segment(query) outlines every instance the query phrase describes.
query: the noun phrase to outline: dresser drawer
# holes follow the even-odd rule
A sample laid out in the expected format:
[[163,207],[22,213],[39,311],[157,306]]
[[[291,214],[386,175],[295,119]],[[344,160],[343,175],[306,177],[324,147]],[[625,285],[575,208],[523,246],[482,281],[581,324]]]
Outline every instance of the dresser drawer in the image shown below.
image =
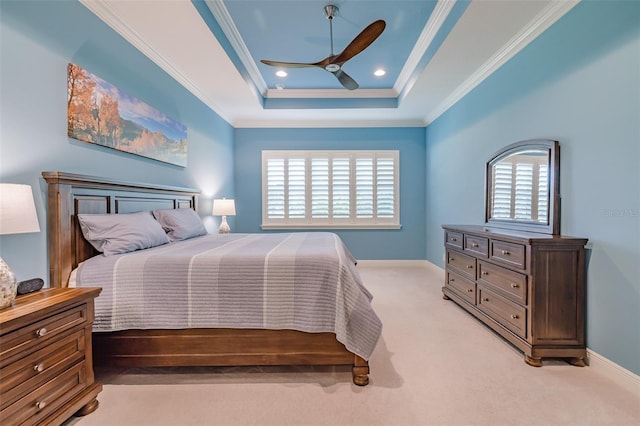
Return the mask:
[[463,234],[461,233],[450,231],[445,231],[445,241],[446,246],[448,246],[452,248],[463,249]]
[[0,369],[0,409],[4,409],[15,401],[39,386],[70,367],[85,357],[85,331],[81,329],[53,342],[30,354],[22,354],[23,356]]
[[0,423],[4,425],[16,425],[24,423],[33,424],[38,424],[48,416],[54,412],[86,387],[87,375],[87,369],[85,361],[82,361],[58,376],[43,384],[32,392],[26,395],[0,412]]
[[471,280],[476,280],[476,260],[475,258],[461,253],[456,251],[447,251],[447,266],[456,270],[458,273]]
[[478,285],[478,307],[485,313],[522,338],[526,338],[526,315],[527,309],[491,291],[484,286]]
[[0,348],[0,368],[4,367],[13,357],[22,352],[31,350],[30,348],[45,342],[49,341],[56,336],[75,327],[83,327],[88,324],[87,315],[87,304],[82,304],[65,311],[48,317],[2,336],[2,345]]
[[471,303],[475,305],[476,303],[476,284],[451,271],[447,271],[447,286],[454,290],[462,297]]
[[470,235],[464,235],[464,250],[474,254],[484,257],[488,257],[488,245],[489,240],[486,238],[478,237]]
[[491,240],[490,255],[490,259],[511,266],[515,266],[522,269],[525,269],[525,246],[520,244],[511,243],[497,240]]
[[478,261],[478,279],[480,283],[486,286],[493,286],[504,292],[507,297],[524,306],[527,302],[527,276],[514,271],[503,268],[483,261]]

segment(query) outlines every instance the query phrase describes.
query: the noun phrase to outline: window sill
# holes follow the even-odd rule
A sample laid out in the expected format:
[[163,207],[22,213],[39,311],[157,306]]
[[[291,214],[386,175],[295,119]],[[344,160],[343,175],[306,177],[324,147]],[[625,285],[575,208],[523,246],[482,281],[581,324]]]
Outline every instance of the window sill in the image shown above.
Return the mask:
[[374,230],[397,229],[401,229],[403,225],[397,224],[317,224],[319,225],[311,224],[267,224],[269,225],[262,224],[260,229],[267,230],[276,230],[299,229],[305,229],[314,230],[323,229],[327,230],[336,229],[367,229]]

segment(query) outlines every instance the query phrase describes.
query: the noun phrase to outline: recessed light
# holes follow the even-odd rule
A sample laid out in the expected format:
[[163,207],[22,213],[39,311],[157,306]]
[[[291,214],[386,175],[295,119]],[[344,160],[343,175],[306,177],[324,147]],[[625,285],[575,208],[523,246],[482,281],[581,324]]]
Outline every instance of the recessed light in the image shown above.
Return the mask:
[[285,77],[289,74],[283,70],[278,70],[276,73],[277,76],[280,77]]
[[374,71],[374,75],[380,77],[385,75],[386,73],[386,71],[385,70],[380,68]]

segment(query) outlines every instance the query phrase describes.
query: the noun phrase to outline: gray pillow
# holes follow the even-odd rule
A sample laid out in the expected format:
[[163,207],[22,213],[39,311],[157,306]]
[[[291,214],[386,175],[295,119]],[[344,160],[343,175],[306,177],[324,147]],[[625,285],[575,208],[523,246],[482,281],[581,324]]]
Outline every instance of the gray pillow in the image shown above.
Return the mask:
[[207,231],[202,221],[196,212],[190,208],[180,208],[178,209],[154,210],[153,215],[167,233],[168,237],[172,241],[182,240],[199,236],[206,235]]
[[129,252],[154,247],[171,242],[162,227],[153,217],[149,211],[135,213],[125,214],[79,214],[78,219],[85,239],[106,256]]

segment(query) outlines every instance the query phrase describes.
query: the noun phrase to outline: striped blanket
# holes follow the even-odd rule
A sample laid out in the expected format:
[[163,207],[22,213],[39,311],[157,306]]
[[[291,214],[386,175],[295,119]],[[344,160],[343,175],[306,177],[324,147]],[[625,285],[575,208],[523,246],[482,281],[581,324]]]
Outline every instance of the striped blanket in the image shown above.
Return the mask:
[[82,263],[77,270],[76,286],[99,286],[104,289],[95,302],[94,332],[130,329],[239,328],[290,329],[308,332],[331,332],[352,352],[368,360],[381,334],[382,324],[370,305],[372,296],[362,284],[353,256],[336,234],[324,232],[310,233],[213,234],[116,256],[96,256]]

